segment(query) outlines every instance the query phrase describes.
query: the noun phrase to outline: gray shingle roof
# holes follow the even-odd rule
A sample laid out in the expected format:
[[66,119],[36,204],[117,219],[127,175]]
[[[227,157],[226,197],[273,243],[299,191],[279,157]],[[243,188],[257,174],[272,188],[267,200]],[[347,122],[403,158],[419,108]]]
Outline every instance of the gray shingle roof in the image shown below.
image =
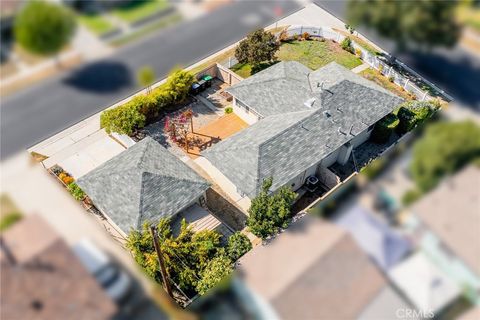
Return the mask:
[[121,153],[82,177],[78,179],[77,183],[93,201],[95,205],[109,216],[123,231],[128,233],[131,228],[139,228],[146,221],[155,221],[163,217],[171,217],[201,196],[209,187],[209,183],[201,177],[152,138],[148,137]]
[[[265,178],[273,177],[272,191],[283,185],[305,170],[314,165],[383,117],[394,110],[394,108],[404,100],[335,63],[330,64],[313,72],[307,73],[308,68],[296,62],[281,62],[243,81],[228,90],[235,96],[240,95],[242,100],[247,99],[246,103],[266,117],[255,124],[205,151],[203,155],[226,176],[242,191],[250,197],[257,195]],[[296,89],[303,76],[304,80],[324,81],[323,90],[316,85],[307,90],[302,84],[298,95],[293,91],[287,91],[288,83],[293,83]],[[315,99],[312,109],[304,105],[306,97]],[[273,75],[268,74],[271,68]],[[293,77],[288,72],[294,72]]]

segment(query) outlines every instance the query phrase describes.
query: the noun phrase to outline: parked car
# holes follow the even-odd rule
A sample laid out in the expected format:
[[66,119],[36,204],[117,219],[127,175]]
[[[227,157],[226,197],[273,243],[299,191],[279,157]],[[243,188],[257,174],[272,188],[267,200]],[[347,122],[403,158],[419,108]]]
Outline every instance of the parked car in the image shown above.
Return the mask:
[[84,239],[72,247],[74,252],[86,268],[96,279],[99,284],[103,287],[105,291],[112,299],[118,303],[122,302],[129,294],[132,288],[132,280],[128,274],[120,268],[120,266],[114,263],[111,258],[95,245],[94,243],[87,239]]

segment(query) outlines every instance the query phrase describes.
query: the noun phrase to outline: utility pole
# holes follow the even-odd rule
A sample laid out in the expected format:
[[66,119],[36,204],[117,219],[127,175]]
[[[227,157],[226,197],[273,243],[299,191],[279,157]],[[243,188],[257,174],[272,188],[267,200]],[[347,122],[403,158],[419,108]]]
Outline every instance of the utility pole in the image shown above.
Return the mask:
[[162,278],[165,288],[167,292],[171,298],[174,298],[173,295],[166,271],[164,263],[163,257],[160,246],[158,242],[158,237],[157,230],[155,226],[151,225],[150,229],[153,239],[155,249],[160,267]]

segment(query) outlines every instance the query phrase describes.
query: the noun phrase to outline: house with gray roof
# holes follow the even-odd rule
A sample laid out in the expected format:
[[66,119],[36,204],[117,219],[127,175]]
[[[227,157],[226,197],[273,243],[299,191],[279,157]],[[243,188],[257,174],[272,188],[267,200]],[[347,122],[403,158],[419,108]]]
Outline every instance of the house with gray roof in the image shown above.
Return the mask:
[[333,62],[315,71],[311,70],[300,63],[292,61],[283,61],[256,74],[225,90],[232,95],[234,112],[251,126],[221,142],[203,152],[203,156],[229,180],[236,187],[239,194],[251,198],[258,194],[265,179],[273,176],[272,192],[285,185],[291,186],[293,190],[299,189],[310,175],[322,176],[329,173],[324,170],[336,162],[344,165],[351,157],[352,151],[368,139],[375,123],[393,111],[404,100],[389,91]]
[[77,183],[91,199],[97,208],[109,217],[124,233],[128,233],[131,228],[137,229],[141,227],[144,222],[149,221],[154,222],[163,217],[172,217],[193,205],[202,201],[210,184],[179,159],[150,137],[147,137],[90,172],[78,179]]

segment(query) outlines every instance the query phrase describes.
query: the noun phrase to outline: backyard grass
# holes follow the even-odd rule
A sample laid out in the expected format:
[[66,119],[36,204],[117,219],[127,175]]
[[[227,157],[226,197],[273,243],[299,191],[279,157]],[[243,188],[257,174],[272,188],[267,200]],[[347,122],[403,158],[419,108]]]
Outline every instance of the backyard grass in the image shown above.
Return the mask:
[[91,31],[98,35],[102,35],[114,30],[114,26],[105,18],[101,15],[95,14],[83,14],[78,16],[78,18],[81,24],[82,24]]
[[[362,61],[354,55],[344,50],[336,43],[330,40],[320,41],[313,40],[307,41],[296,41],[284,42],[275,56],[281,61],[297,61],[303,64],[313,70],[315,70],[333,61],[334,61],[347,68],[350,69],[362,64]],[[241,76],[245,78],[253,74],[251,65],[247,64],[236,64],[231,69]],[[269,66],[269,64],[264,64],[255,72],[257,72]]]
[[129,23],[132,23],[141,20],[158,12],[166,9],[169,7],[169,3],[165,0],[138,0],[134,1],[131,1],[124,5],[113,10],[112,13],[119,18]]
[[309,41],[296,41],[286,42],[282,44],[277,54],[278,59],[284,61],[296,61],[300,62],[313,70],[315,70],[333,61],[349,69],[351,69],[362,64],[362,61],[354,55],[342,49],[340,45],[331,40],[319,41],[311,40]]
[[152,23],[140,29],[119,38],[114,39],[110,44],[117,46],[121,46],[138,39],[146,35],[167,27],[182,20],[182,16],[178,13],[174,13],[174,14],[164,17],[155,22]]
[[386,77],[382,75],[377,71],[371,68],[368,68],[359,73],[363,77],[376,83],[382,87],[394,93],[407,100],[411,100],[411,98],[408,93],[399,86],[392,82]]

